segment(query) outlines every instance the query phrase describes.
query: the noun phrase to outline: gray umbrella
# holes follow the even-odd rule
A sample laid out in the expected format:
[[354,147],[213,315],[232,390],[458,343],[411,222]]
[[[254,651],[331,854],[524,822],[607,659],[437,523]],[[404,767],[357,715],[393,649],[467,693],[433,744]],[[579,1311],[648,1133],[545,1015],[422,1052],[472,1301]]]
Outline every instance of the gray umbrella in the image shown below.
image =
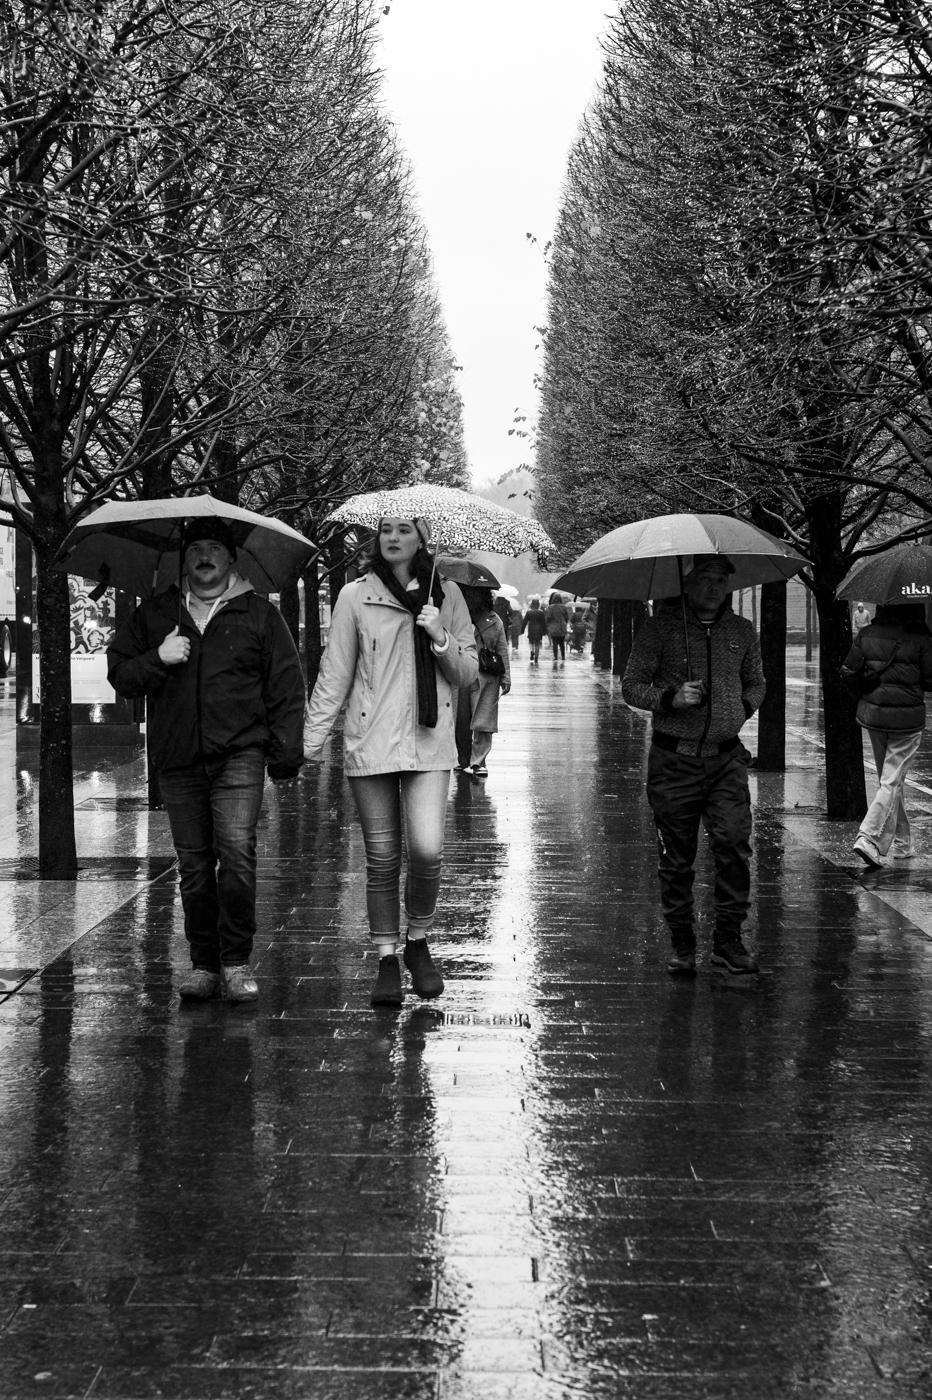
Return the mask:
[[224,521],[237,547],[236,571],[262,593],[278,592],[305,566],[316,552],[310,541],[283,522],[218,500],[207,494],[198,496],[108,503],[90,514],[69,533],[59,551],[53,568],[125,590],[138,597],[148,598],[179,581],[181,563],[180,544],[185,522],[194,519],[215,519]]

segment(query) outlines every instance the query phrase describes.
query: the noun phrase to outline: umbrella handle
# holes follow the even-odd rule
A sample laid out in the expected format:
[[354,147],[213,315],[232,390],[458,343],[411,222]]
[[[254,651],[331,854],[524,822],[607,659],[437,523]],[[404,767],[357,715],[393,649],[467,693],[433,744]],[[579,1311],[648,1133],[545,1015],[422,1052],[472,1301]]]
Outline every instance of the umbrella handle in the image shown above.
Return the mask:
[[439,552],[439,541],[435,547],[433,555],[432,570],[428,589],[427,602],[430,603],[432,597],[432,593],[434,578],[436,573],[437,559]]
[[685,590],[682,561],[682,556],[677,554],[677,563],[679,576],[683,626],[684,630],[684,639],[686,655],[686,680],[691,682],[693,678],[689,642]]

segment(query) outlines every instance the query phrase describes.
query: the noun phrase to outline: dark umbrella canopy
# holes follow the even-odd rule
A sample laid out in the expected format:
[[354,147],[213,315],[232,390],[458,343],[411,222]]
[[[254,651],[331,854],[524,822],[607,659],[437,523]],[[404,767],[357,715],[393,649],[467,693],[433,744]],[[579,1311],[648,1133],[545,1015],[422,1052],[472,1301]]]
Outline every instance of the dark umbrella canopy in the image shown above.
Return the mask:
[[860,560],[853,567],[837,590],[837,597],[848,600],[862,600],[882,604],[905,603],[921,603],[932,599],[932,545],[901,545],[893,548],[881,554]]
[[436,568],[439,575],[462,585],[481,588],[499,589],[500,585],[496,577],[484,566],[469,560],[455,556],[442,555],[437,557]]
[[555,587],[575,594],[620,599],[658,599],[680,595],[683,574],[689,571],[692,556],[710,554],[727,555],[736,570],[729,582],[733,589],[787,579],[804,567],[807,561],[790,546],[745,521],[714,514],[673,514],[635,522],[610,532],[595,542],[555,583]]
[[262,593],[277,592],[290,582],[316,551],[305,537],[282,522],[217,500],[207,494],[196,497],[109,503],[89,515],[68,534],[59,551],[53,568],[125,590],[141,598],[148,598],[179,581],[181,536],[186,520],[215,519],[224,521],[237,547],[236,571]]

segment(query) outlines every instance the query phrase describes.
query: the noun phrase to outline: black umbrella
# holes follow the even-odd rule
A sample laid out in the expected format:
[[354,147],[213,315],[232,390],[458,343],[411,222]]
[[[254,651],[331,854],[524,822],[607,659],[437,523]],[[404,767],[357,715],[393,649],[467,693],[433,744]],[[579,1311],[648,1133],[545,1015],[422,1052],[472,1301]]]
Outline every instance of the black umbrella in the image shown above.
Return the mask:
[[458,556],[442,555],[437,557],[436,568],[440,576],[466,586],[484,588],[497,589],[501,586],[495,576],[484,566]]

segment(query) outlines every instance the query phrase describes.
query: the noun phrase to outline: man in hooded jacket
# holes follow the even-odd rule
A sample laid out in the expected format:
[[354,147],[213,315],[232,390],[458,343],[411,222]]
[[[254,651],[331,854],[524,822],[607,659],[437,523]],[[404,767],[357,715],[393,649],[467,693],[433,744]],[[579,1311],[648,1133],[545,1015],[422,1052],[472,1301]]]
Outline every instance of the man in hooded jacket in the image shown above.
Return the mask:
[[235,571],[236,546],[229,527],[219,519],[190,522],[183,537],[183,598],[176,586],[142,603],[108,647],[109,680],[119,695],[147,698],[148,754],[156,770],[178,857],[185,926],[193,967],[178,989],[183,1000],[207,1000],[222,989],[232,1001],[256,1001],[259,989],[249,965],[256,928],[256,829],[262,800],[265,768],[274,782],[294,779],[304,760],[302,735],[306,689],[296,648],[280,612]]
[[657,828],[662,909],[674,947],[667,969],[673,974],[695,974],[695,941],[692,889],[700,823],[704,821],[712,846],[715,865],[715,924],[712,963],[731,973],[753,973],[759,969],[739,936],[749,909],[751,816],[747,774],[748,754],[739,740],[739,731],[763,701],[765,686],[759,642],[752,623],[731,611],[729,579],[735,568],[725,556],[699,555],[694,558],[684,580],[686,628],[692,679],[687,663],[682,599],[660,605],[637,633],[623,681],[622,696],[629,705],[653,712],[652,739],[648,765],[647,793]]

